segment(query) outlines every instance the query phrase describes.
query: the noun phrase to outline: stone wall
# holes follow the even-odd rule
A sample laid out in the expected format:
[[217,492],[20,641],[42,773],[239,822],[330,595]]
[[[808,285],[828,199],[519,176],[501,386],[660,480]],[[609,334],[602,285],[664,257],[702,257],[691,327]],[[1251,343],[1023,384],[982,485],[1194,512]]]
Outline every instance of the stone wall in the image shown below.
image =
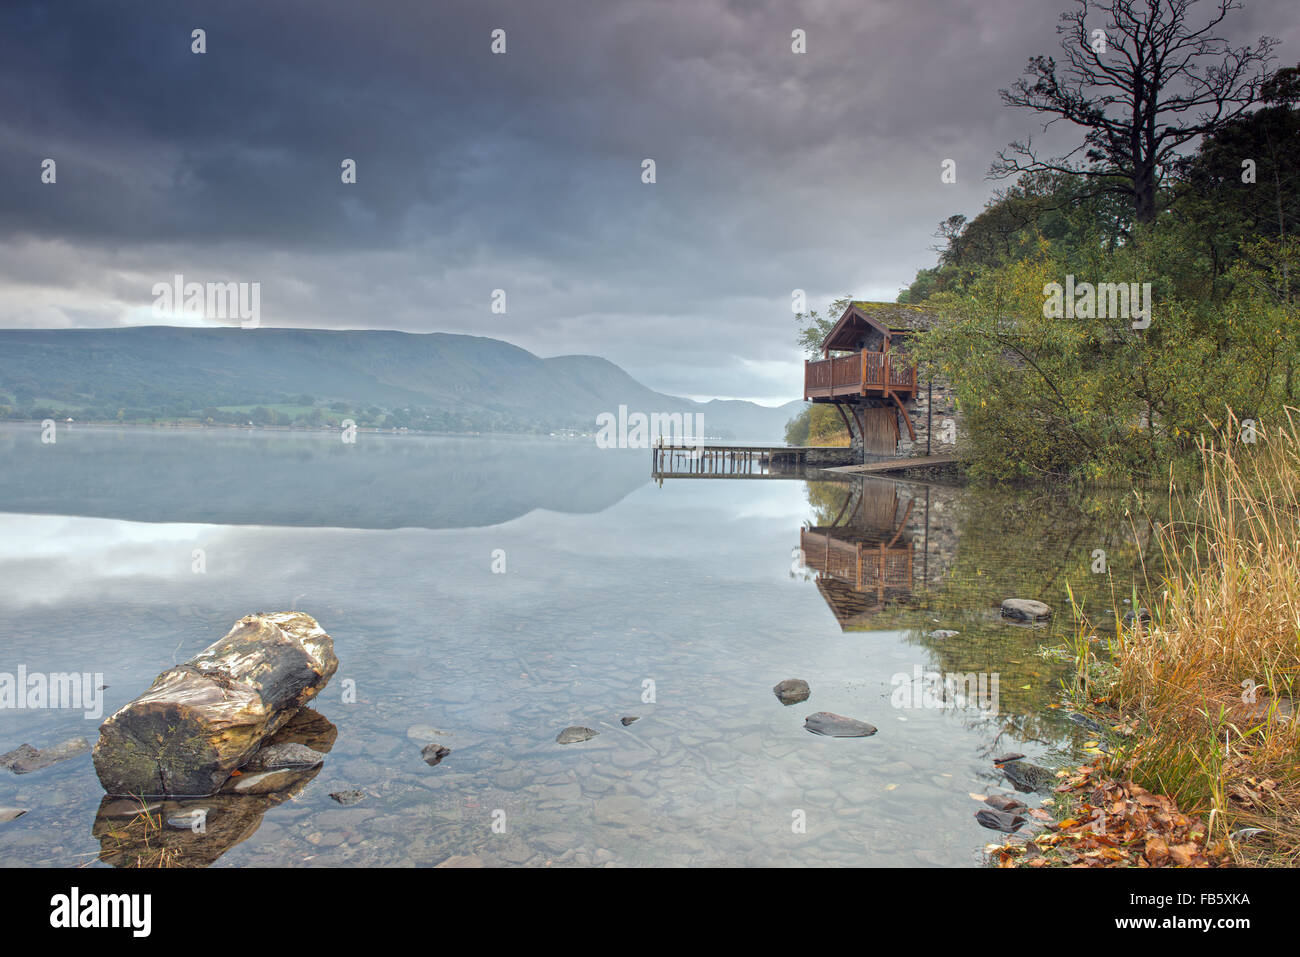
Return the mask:
[[916,398],[905,403],[916,434],[915,441],[911,438],[900,416],[900,437],[897,449],[898,457],[951,454],[959,450],[963,440],[962,416],[956,405],[955,394],[950,384],[940,379],[935,379],[927,384],[918,382],[919,391]]
[[913,486],[914,507],[908,518],[906,528],[914,545],[914,592],[924,587],[932,588],[944,584],[956,559],[959,534],[957,505],[964,498],[965,492],[956,486],[928,485],[923,487]]
[[805,464],[810,467],[826,468],[854,464],[861,461],[860,449],[856,452],[850,447],[820,447],[807,452],[805,458]]
[[[945,380],[935,379],[928,383],[919,382],[919,395],[904,403],[917,438],[912,439],[902,418],[903,413],[891,401],[877,400],[862,400],[862,405],[849,407],[846,411],[861,409],[865,405],[878,406],[885,405],[895,409],[898,420],[899,439],[893,454],[897,457],[916,457],[928,455],[951,454],[959,450],[963,441],[962,413],[957,408],[954,389]],[[861,434],[859,417],[850,414],[852,437],[850,446],[855,464],[864,461],[863,438]]]

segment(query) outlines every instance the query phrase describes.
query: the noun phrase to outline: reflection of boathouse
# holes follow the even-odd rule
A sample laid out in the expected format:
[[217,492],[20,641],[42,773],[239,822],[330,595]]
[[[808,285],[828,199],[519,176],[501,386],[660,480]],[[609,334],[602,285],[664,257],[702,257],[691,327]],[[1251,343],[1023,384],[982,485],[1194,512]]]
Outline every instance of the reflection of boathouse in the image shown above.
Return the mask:
[[932,513],[944,511],[933,499],[945,495],[942,488],[860,478],[850,483],[824,483],[843,499],[827,524],[801,528],[800,547],[804,566],[815,573],[816,586],[844,631],[872,627],[872,617],[890,605],[911,602],[915,593],[938,581],[940,568],[947,564],[931,540]]

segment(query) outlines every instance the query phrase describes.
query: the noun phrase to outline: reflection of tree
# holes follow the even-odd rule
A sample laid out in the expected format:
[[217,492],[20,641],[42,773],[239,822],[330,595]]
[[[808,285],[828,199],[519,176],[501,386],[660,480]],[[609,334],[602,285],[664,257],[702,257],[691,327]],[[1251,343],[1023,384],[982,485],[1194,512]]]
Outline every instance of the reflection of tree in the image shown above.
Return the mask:
[[810,524],[817,526],[833,525],[852,492],[852,483],[841,481],[810,481],[805,484],[808,501],[813,510],[813,516],[810,520]]
[[[910,538],[916,575],[913,589],[881,603],[865,603],[859,615],[847,616],[824,588],[822,592],[845,631],[902,630],[925,651],[924,670],[950,674],[999,674],[999,716],[971,719],[997,722],[998,736],[1057,744],[1077,738],[1079,729],[1053,715],[1050,706],[1059,702],[1061,682],[1068,679],[1068,666],[1041,658],[1039,648],[1057,644],[1076,630],[1066,586],[1094,623],[1111,623],[1104,610],[1117,608],[1121,616],[1135,584],[1140,596],[1146,592],[1145,581],[1159,579],[1159,552],[1150,524],[1167,514],[1168,502],[1153,502],[1160,511],[1153,516],[1132,492],[1100,491],[1085,495],[1064,490],[985,488],[952,489],[926,486],[860,480],[861,490],[844,483],[808,483],[813,527],[832,525],[843,512],[860,528],[860,538],[868,542],[894,501],[915,503],[902,542]],[[1017,626],[1001,619],[999,605],[1007,597],[1036,598],[1051,604],[1057,612],[1046,626]],[[930,639],[936,628],[959,631],[956,637]],[[1099,552],[1104,553],[1105,573],[1097,573]],[[836,535],[851,535],[852,529],[844,526]]]

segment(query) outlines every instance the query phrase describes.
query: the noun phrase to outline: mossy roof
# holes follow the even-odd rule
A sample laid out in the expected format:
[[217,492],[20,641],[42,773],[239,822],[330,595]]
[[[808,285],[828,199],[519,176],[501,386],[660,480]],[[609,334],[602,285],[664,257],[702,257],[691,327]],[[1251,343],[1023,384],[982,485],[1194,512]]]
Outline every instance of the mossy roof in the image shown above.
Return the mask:
[[851,301],[851,306],[892,331],[926,331],[934,325],[937,315],[931,310],[923,306],[917,305],[886,302],[860,301]]
[[823,350],[842,350],[854,348],[853,341],[866,323],[891,334],[900,335],[925,331],[934,326],[937,316],[935,312],[922,306],[896,303],[864,301],[852,301],[824,339],[822,345]]

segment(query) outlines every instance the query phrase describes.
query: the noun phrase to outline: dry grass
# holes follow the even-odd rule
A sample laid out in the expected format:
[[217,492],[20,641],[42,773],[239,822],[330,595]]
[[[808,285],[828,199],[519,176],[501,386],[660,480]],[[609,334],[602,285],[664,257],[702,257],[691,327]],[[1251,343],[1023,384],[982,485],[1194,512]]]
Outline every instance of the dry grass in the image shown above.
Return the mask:
[[[1175,520],[1160,529],[1165,572],[1149,598],[1153,621],[1146,627],[1120,628],[1111,647],[1115,672],[1108,699],[1124,715],[1137,719],[1138,730],[1112,762],[1111,773],[1126,776],[1153,792],[1170,795],[1182,810],[1207,815],[1211,842],[1224,841],[1239,863],[1295,864],[1300,860],[1300,722],[1287,717],[1300,675],[1300,441],[1294,417],[1283,426],[1258,430],[1253,442],[1243,442],[1239,423],[1232,419],[1215,441],[1202,444],[1203,485],[1192,499],[1173,500]],[[1246,840],[1238,832],[1247,826],[1265,831]]]
[[105,842],[98,856],[120,867],[135,868],[169,868],[183,866],[179,853],[175,848],[164,846],[165,831],[162,813],[154,814],[149,811],[148,805],[143,798],[138,798],[141,808],[138,814],[115,830],[107,832]]

